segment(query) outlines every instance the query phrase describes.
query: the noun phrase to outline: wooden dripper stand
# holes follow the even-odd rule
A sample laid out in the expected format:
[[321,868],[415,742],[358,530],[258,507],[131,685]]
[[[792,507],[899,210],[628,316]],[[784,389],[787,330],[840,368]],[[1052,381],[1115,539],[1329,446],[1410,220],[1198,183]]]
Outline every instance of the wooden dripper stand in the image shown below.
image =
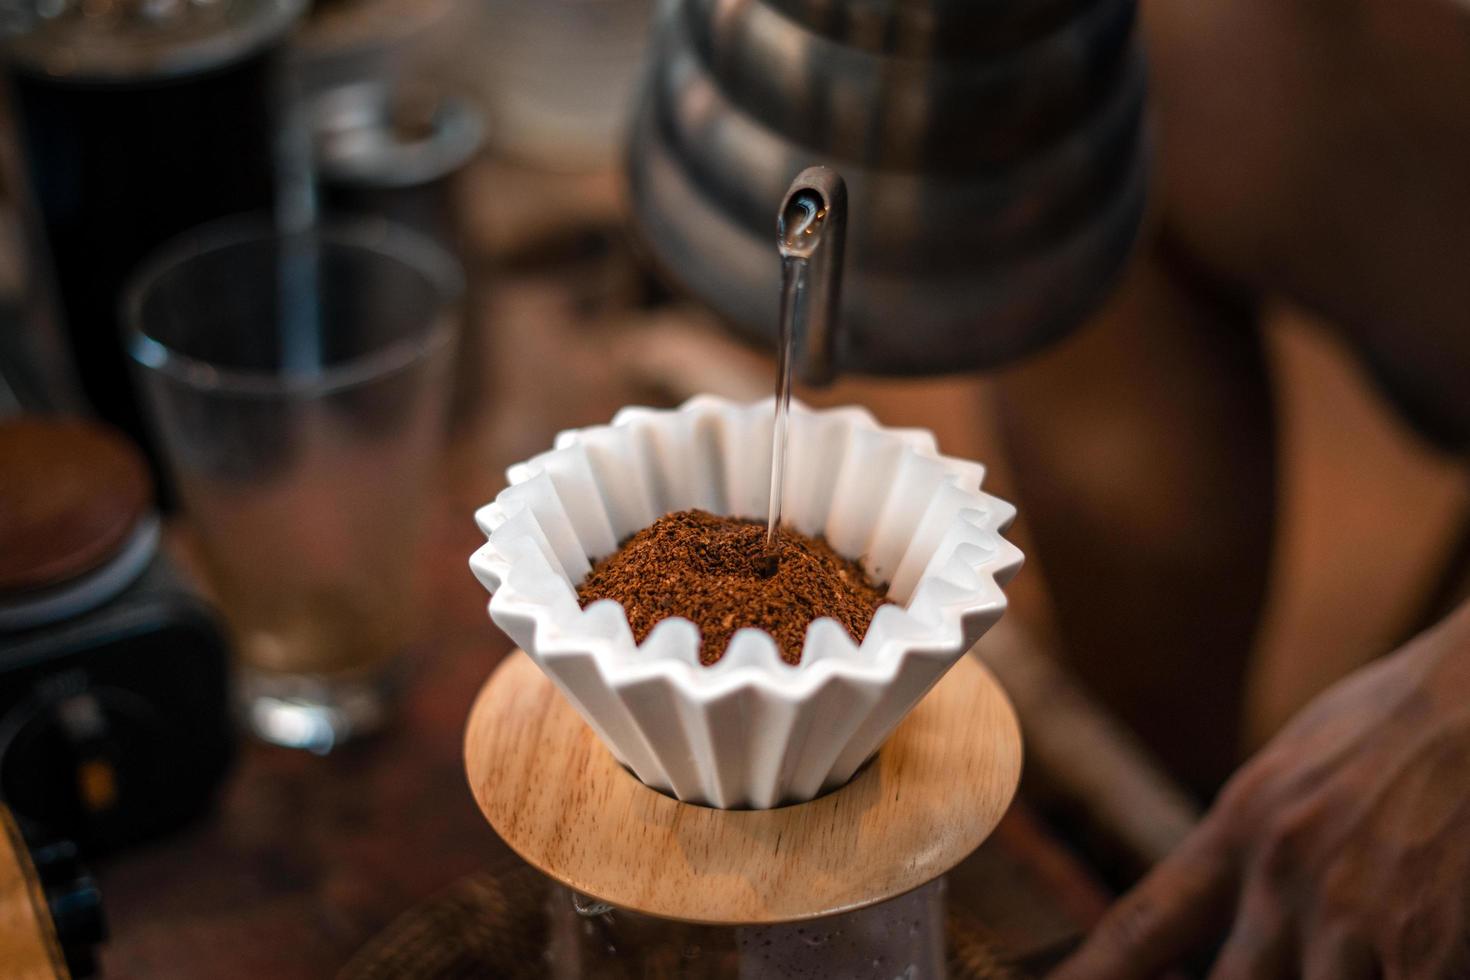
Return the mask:
[[499,666],[473,705],[464,744],[470,788],[490,824],[520,856],[569,891],[554,890],[549,975],[556,978],[613,977],[868,978],[926,980],[944,977],[943,875],[984,841],[1007,809],[1019,780],[1022,744],[1013,709],[990,673],[972,655],[963,656],[904,722],[872,761],[845,786],[807,803],[766,810],[721,810],[679,802],[646,786],[620,766],[554,686],[519,650]]
[[[879,550],[897,553],[924,539],[944,568],[960,565],[956,580],[937,581],[919,600],[940,632],[927,635],[916,618],[905,627],[870,627],[872,660],[816,663],[804,676],[750,651],[726,654],[743,665],[690,682],[674,658],[646,664],[633,643],[622,613],[592,645],[626,634],[626,660],[602,660],[567,639],[577,620],[550,622],[557,597],[528,598],[553,576],[539,544],[560,540],[572,566],[585,559],[571,529],[533,530],[536,492],[552,493],[554,468],[570,492],[590,470],[571,458],[521,470],[525,491],[511,510],[492,503],[482,524],[491,540],[471,563],[502,604],[498,621],[539,657],[517,651],[496,670],[473,706],[464,746],[469,783],[485,817],[514,851],[554,881],[546,966],[553,977],[704,977],[934,980],[945,976],[943,876],[990,834],[1011,802],[1021,771],[1020,735],[1012,707],[989,672],[963,650],[980,633],[964,631],[962,608],[991,623],[1004,605],[997,584],[1020,566],[1020,552],[998,538],[1010,506],[979,492],[979,466],[931,455],[903,470],[903,436],[879,436],[871,416],[837,410],[823,439],[842,446],[888,445],[883,467],[860,459],[850,472],[886,469],[910,473],[894,511],[911,511]],[[773,425],[766,557],[778,568],[774,537],[781,520],[792,370],[798,343],[819,362],[830,358],[846,200],[841,178],[824,167],[799,174],[783,202],[778,226],[783,268],[781,352]],[[718,445],[748,444],[720,427],[745,410],[693,400],[686,421],[638,444],[672,447],[682,433],[725,433],[702,449],[669,450],[668,471],[646,482],[671,486]],[[737,805],[805,801],[767,809],[721,809],[680,801],[641,782],[604,745],[608,737],[631,770],[690,799]],[[514,554],[545,568],[511,587]],[[615,433],[594,436],[603,468],[617,455]],[[551,666],[542,636],[562,654],[575,647],[575,665]],[[848,502],[841,513],[869,520],[877,508]],[[916,557],[900,590],[918,597]],[[733,776],[746,790],[710,790]],[[541,508],[552,516],[566,513],[559,499]],[[971,526],[967,517],[985,511],[988,524]],[[819,621],[808,632],[808,651],[823,628]],[[804,486],[813,498],[810,458]],[[891,729],[875,756],[856,768]],[[795,490],[787,504],[810,502]]]

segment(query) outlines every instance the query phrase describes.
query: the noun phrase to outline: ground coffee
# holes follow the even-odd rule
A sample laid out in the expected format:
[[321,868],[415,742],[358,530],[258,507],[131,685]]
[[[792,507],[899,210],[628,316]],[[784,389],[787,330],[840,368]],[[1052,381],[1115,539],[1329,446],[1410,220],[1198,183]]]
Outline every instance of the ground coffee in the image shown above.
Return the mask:
[[860,565],[837,554],[826,542],[783,527],[778,536],[779,558],[772,572],[765,551],[764,523],[714,515],[699,509],[668,514],[624,541],[618,551],[598,561],[577,590],[583,607],[598,599],[611,599],[623,605],[636,640],[641,643],[658,622],[677,615],[695,623],[701,631],[701,662],[708,665],[720,660],[734,631],[747,626],[763,629],[773,636],[784,660],[798,664],[808,623],[825,615],[839,622],[857,642],[864,637],[875,610],[885,601],[884,590],[874,585]]

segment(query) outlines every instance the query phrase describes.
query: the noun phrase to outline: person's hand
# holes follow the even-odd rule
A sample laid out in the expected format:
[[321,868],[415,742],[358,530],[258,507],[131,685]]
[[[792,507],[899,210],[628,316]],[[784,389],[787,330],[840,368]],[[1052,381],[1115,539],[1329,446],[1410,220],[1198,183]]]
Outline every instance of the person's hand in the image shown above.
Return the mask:
[[1321,696],[1233,778],[1198,829],[1107,914],[1082,949],[1055,971],[1050,980],[1117,980],[1155,977],[1222,943],[1214,959],[1210,979],[1292,977],[1327,980],[1470,977],[1470,612],[1469,606],[1398,653],[1351,676]]

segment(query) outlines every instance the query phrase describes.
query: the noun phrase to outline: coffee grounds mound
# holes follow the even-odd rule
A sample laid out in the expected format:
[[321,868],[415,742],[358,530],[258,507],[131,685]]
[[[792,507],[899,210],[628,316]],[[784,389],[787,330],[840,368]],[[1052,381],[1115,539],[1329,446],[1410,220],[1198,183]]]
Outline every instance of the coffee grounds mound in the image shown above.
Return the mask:
[[623,606],[635,637],[640,644],[660,621],[675,616],[691,620],[701,630],[701,662],[708,666],[722,658],[733,632],[744,627],[760,628],[773,635],[783,660],[794,665],[800,661],[806,630],[812,620],[828,616],[842,625],[856,642],[863,638],[877,608],[885,602],[884,590],[874,585],[860,565],[837,554],[825,541],[783,527],[777,536],[778,562],[773,573],[765,552],[765,523],[714,515],[699,509],[671,513],[624,540],[618,551],[598,561],[577,590],[582,607],[600,599],[612,599]]

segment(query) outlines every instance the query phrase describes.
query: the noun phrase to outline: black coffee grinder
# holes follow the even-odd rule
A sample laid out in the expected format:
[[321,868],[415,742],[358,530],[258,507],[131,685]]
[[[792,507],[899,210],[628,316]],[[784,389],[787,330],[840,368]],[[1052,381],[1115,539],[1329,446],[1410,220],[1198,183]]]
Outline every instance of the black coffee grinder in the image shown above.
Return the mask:
[[207,805],[228,765],[233,743],[228,704],[228,661],[225,635],[211,608],[191,590],[159,547],[160,525],[145,462],[136,449],[116,432],[86,422],[20,417],[0,422],[0,800],[23,826],[76,841],[88,857],[153,836],[180,825]]

